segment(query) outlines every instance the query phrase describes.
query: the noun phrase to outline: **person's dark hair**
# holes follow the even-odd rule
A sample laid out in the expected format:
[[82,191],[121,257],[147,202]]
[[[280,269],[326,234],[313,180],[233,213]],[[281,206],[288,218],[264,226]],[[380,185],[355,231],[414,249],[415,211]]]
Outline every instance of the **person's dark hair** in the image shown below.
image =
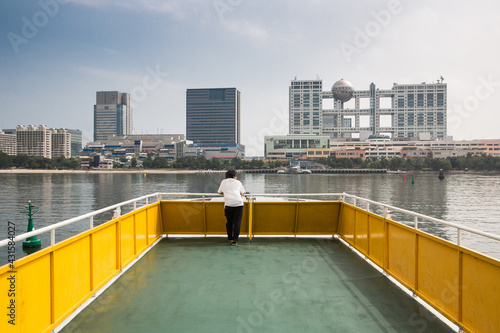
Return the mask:
[[229,178],[234,178],[236,176],[237,172],[235,170],[231,169],[227,171],[225,175],[226,179]]

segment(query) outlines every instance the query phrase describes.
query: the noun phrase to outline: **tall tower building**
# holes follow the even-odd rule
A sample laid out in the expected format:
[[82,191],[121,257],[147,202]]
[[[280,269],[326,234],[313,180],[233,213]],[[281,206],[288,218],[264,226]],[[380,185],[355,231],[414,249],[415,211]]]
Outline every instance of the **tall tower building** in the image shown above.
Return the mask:
[[[326,135],[333,139],[358,139],[362,140],[371,136],[387,136],[393,139],[402,140],[408,140],[421,137],[443,140],[447,138],[447,86],[441,78],[437,83],[403,84],[394,83],[392,89],[378,89],[372,82],[367,90],[355,90],[351,83],[342,79],[336,82],[330,91],[322,91],[322,80],[292,81],[289,90],[289,104],[290,134],[303,134]],[[333,108],[323,108],[327,99],[333,99]]]
[[196,144],[217,144],[240,143],[240,92],[235,88],[217,88],[213,89],[187,89],[186,100],[186,139],[192,141]]
[[289,134],[311,134],[320,135],[322,132],[322,80],[293,80],[289,89]]
[[107,139],[108,135],[115,135],[120,136],[132,134],[132,109],[130,105],[130,94],[116,91],[96,92],[96,105],[94,105],[94,141],[103,140]]

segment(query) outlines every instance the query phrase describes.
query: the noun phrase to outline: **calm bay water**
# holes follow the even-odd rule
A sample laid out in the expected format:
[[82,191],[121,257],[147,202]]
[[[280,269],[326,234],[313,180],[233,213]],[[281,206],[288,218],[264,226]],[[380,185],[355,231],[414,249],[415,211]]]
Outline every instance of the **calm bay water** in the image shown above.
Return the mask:
[[[494,234],[500,235],[500,175],[464,174],[447,174],[445,179],[441,181],[437,178],[437,174],[415,174],[415,185],[411,185],[411,175],[406,175],[406,182],[401,174],[319,174],[305,175],[241,174],[238,178],[250,193],[339,193],[344,192],[420,213]],[[136,173],[62,173],[60,174],[0,174],[2,193],[0,197],[0,239],[7,238],[7,221],[15,222],[18,234],[26,231],[28,218],[20,213],[29,200],[40,210],[34,215],[35,228],[39,228],[55,223],[124,201],[156,192],[216,193],[223,173],[193,174],[148,174],[140,176]],[[500,259],[500,242],[489,241],[484,238],[465,233],[461,235],[463,245],[491,256]],[[428,222],[423,222],[419,225],[421,229],[452,241],[456,241],[456,233],[455,229]],[[88,221],[83,221],[73,225],[64,227],[55,234],[58,241],[82,231],[88,229]],[[410,223],[414,220],[400,214],[393,214],[393,220]],[[6,264],[7,252],[6,247],[0,249],[0,265]],[[40,236],[44,248],[50,244],[49,234]],[[21,244],[16,244],[16,259],[24,256]],[[96,220],[96,224],[111,219],[111,212]],[[378,214],[382,211],[372,210]]]

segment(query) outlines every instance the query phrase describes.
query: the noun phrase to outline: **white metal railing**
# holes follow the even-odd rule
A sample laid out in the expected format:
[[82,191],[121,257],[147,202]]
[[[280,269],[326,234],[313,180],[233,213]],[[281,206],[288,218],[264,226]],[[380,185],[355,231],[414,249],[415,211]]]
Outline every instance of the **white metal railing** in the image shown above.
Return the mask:
[[[457,245],[460,245],[461,236],[461,232],[464,231],[498,241],[500,241],[500,236],[467,227],[403,209],[345,193],[316,193],[284,194],[280,193],[270,194],[265,193],[261,194],[248,194],[245,195],[248,201],[254,202],[257,197],[282,197],[295,198],[298,202],[301,198],[324,197],[337,197],[339,201],[346,202],[346,198],[352,199],[353,205],[357,205],[358,201],[366,204],[365,208],[368,212],[372,206],[383,208],[383,218],[389,218],[389,211],[397,211],[412,216],[414,220],[413,227],[418,230],[419,219],[437,223],[457,229]],[[123,202],[73,218],[45,227],[30,232],[17,235],[14,239],[15,242],[20,241],[33,236],[48,232],[51,232],[51,245],[55,245],[55,235],[56,229],[85,219],[89,218],[89,228],[93,228],[94,216],[113,210],[115,214],[114,217],[119,217],[121,213],[121,207],[132,203],[135,211],[137,208],[137,201],[146,200],[146,206],[149,202],[149,198],[156,197],[159,202],[164,196],[185,197],[200,197],[204,202],[207,198],[218,197],[222,195],[215,193],[156,193]],[[0,247],[8,245],[9,239],[0,241]]]
[[389,211],[395,211],[409,215],[413,217],[413,227],[418,230],[419,218],[423,220],[429,221],[454,228],[457,230],[457,245],[462,245],[460,244],[461,238],[461,231],[465,231],[488,238],[498,241],[500,241],[500,236],[467,227],[454,223],[417,213],[407,210],[393,206],[377,202],[367,199],[356,196],[343,193],[344,201],[345,203],[345,198],[353,198],[353,204],[355,207],[358,200],[367,204],[366,209],[369,211],[370,204],[377,206],[382,208],[384,212],[384,218],[389,218]]
[[[85,214],[80,216],[62,221],[58,223],[18,235],[13,239],[14,243],[33,236],[39,235],[50,231],[51,246],[55,244],[55,239],[56,229],[89,218],[90,221],[89,224],[90,229],[94,228],[94,216],[113,210],[114,210],[114,217],[119,217],[121,213],[121,207],[130,204],[134,204],[134,210],[137,210],[137,201],[145,200],[147,206],[149,201],[148,198],[156,197],[159,202],[160,199],[159,193],[152,194],[123,202],[110,206]],[[10,239],[6,239],[1,241],[0,242],[0,248],[9,244]]]

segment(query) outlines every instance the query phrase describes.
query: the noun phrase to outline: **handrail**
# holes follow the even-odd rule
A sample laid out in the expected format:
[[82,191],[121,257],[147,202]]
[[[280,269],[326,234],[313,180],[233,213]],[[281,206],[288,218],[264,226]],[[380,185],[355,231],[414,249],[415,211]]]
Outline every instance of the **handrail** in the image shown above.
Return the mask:
[[278,193],[274,194],[252,194],[254,193],[250,194],[255,197],[255,196],[274,197],[294,197],[299,196],[303,197],[312,196],[341,196],[344,194],[342,193],[311,193],[291,194],[282,194]]
[[58,223],[25,233],[16,236],[13,240],[7,239],[0,241],[0,247],[6,246],[11,241],[17,242],[33,236],[41,234],[47,232],[51,231],[51,245],[54,245],[55,241],[55,230],[58,228],[80,221],[87,218],[91,219],[91,230],[93,227],[93,217],[116,208],[120,208],[125,205],[129,204],[134,203],[134,210],[136,210],[136,202],[142,200],[157,196],[158,197],[159,193],[156,193],[144,196],[119,203],[76,217],[65,220]]
[[[476,234],[482,236],[496,240],[500,241],[500,236],[485,232],[475,229],[464,226],[458,224],[435,218],[425,215],[407,210],[386,204],[381,203],[368,199],[363,198],[353,195],[345,194],[345,196],[368,203],[380,206],[384,208],[399,212],[424,219],[428,221],[435,222],[441,224],[461,230]],[[460,234],[458,234],[457,244],[460,245]],[[416,222],[414,228],[418,230],[418,225]]]
[[[387,210],[396,211],[413,216],[415,219],[414,229],[418,230],[418,223],[417,218],[419,218],[455,228],[457,229],[457,245],[460,245],[460,231],[465,231],[488,238],[495,240],[500,241],[500,236],[456,224],[393,206],[357,196],[344,193],[307,193],[285,194],[281,193],[267,194],[268,193],[256,194],[246,194],[247,199],[251,198],[253,202],[256,196],[263,197],[298,197],[306,197],[329,196],[335,196],[339,197],[339,201],[345,202],[345,198],[352,198],[355,206],[357,200],[367,203],[366,209],[369,211],[369,203],[384,208],[384,218],[387,218]],[[148,203],[148,198],[155,197],[160,201],[163,196],[200,196],[204,199],[206,197],[220,197],[221,195],[217,193],[156,193],[133,199],[113,205],[73,218],[65,220],[49,226],[16,236],[13,240],[15,242],[37,235],[51,231],[51,246],[55,243],[55,229],[89,218],[90,218],[90,229],[93,229],[93,217],[97,215],[128,204],[134,203],[134,210],[138,209],[136,206],[137,201],[144,200]],[[10,239],[5,239],[0,242],[0,248],[9,244]]]

